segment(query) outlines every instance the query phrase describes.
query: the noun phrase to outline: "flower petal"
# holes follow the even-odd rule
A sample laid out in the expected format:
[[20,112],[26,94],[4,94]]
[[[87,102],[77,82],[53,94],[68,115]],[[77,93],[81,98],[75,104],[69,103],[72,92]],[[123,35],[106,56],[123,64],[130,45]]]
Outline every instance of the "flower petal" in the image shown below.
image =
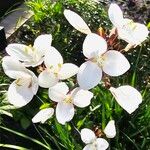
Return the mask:
[[127,71],[129,70],[130,66],[129,62],[128,61],[125,57],[124,55],[119,52],[114,50],[109,50],[111,51],[106,52],[103,57],[104,57],[103,69],[104,72],[111,76],[118,76],[123,74]]
[[115,122],[116,121],[112,120],[110,121],[109,121],[104,130],[104,134],[105,133],[107,138],[114,138],[116,135],[116,131]]
[[32,122],[34,123],[38,123],[39,122],[43,123],[50,118],[51,118],[54,113],[54,109],[52,108],[46,108],[41,110],[32,118]]
[[[32,99],[34,95],[34,93],[32,91],[31,87],[28,86],[28,84],[21,85],[17,85],[17,83],[16,83],[17,81],[15,81],[11,84],[10,85],[8,91],[8,101],[13,105],[17,107],[22,107],[28,104]],[[26,80],[22,81],[25,82],[26,82]]]
[[68,91],[69,91],[69,89],[65,82],[60,82],[58,83],[54,86],[50,88],[49,89],[49,95],[50,99],[56,102],[59,102],[64,100]]
[[61,102],[60,101],[57,105],[56,110],[56,117],[59,123],[63,124],[64,126],[65,123],[70,121],[70,119],[71,121],[74,115],[74,108],[73,104],[68,104]]
[[122,26],[123,20],[123,14],[120,8],[117,4],[113,3],[112,3],[109,8],[108,11],[109,18],[112,23],[115,27],[119,27]]
[[81,88],[86,90],[89,89],[90,89],[96,86],[100,81],[102,77],[102,71],[98,66],[98,65],[89,61],[88,61],[84,63],[80,66],[79,71],[77,75],[77,77],[78,83]]
[[134,39],[132,35],[136,25],[135,24],[133,21],[133,20],[126,18],[123,20],[123,25],[122,26],[117,28],[118,38],[122,39],[123,40],[124,40],[132,45],[132,43],[135,43],[133,42],[134,40]]
[[30,66],[34,67],[40,65],[43,61],[43,54],[41,54],[41,52],[36,50],[35,48],[28,46],[27,46],[23,44],[9,44],[6,49],[7,53],[15,59],[21,61],[22,61],[22,62],[26,67],[30,67]]
[[48,88],[53,86],[58,83],[59,80],[55,74],[47,70],[45,70],[39,74],[38,79],[39,86],[40,86],[44,88]]
[[142,43],[148,36],[149,32],[147,28],[144,24],[136,23],[129,19],[124,19],[124,26],[123,24],[122,28],[118,28],[117,30],[118,30],[119,39],[120,38],[124,40],[130,44],[134,45],[138,45]]
[[61,55],[58,50],[57,50],[53,47],[51,47],[51,49],[46,51],[44,59],[44,62],[47,68],[55,68],[62,64],[63,64],[63,59]]
[[66,79],[67,79],[75,75],[75,73],[76,75],[79,69],[78,66],[75,65],[71,63],[66,63],[64,64],[63,64],[59,72],[59,79],[63,80]]
[[95,57],[104,53],[107,49],[107,44],[105,40],[100,36],[96,34],[92,33],[90,34],[88,34],[85,39],[83,43],[83,53],[86,57],[90,59],[91,58]]
[[95,148],[93,144],[88,144],[82,149],[85,150],[93,150]]
[[29,76],[30,74],[32,79],[31,80],[31,85],[30,85],[32,89],[32,91],[34,94],[34,96],[37,92],[39,87],[38,80],[37,76],[30,70],[27,69]]
[[39,53],[42,55],[44,55],[47,50],[51,49],[52,37],[52,35],[50,34],[44,34],[39,36],[35,39],[34,44],[34,46],[33,46],[37,51]]
[[7,53],[15,59],[22,61],[31,61],[32,59],[32,54],[31,56],[32,50],[30,47],[23,44],[19,44],[15,43],[13,44],[9,44],[6,48]]
[[106,150],[109,146],[109,144],[105,139],[101,138],[97,138],[96,140],[97,146],[97,150]]
[[145,39],[146,41],[146,37],[147,38],[149,33],[148,29],[144,24],[136,23],[136,27],[133,32],[133,35],[132,35],[134,39],[133,43],[132,40],[130,43],[138,45],[141,44]]
[[37,60],[27,61],[23,62],[23,64],[27,67],[34,67],[38,66],[42,64],[44,60],[43,56],[38,56],[38,59]]
[[72,93],[73,97],[73,101],[74,105],[78,106],[79,107],[83,108],[89,105],[90,105],[92,97],[93,97],[93,93],[89,91],[78,88],[75,88]]
[[2,60],[2,66],[4,70],[5,74],[11,78],[16,79],[24,76],[29,77],[27,69],[22,65],[24,64],[22,64],[17,60],[16,60],[13,58],[9,56],[5,56]]
[[85,22],[79,15],[74,12],[70,10],[65,9],[64,11],[64,15],[70,24],[77,30],[85,34],[90,34],[91,32],[91,31],[88,26]]
[[96,138],[96,137],[93,131],[87,128],[85,128],[81,130],[81,138],[84,143],[88,144],[93,142]]
[[113,95],[120,106],[124,109],[130,114],[136,110],[139,106],[140,103],[142,103],[142,97],[140,93],[134,88],[128,85],[124,85],[126,86],[121,86],[117,88],[114,88],[112,87],[109,89]]

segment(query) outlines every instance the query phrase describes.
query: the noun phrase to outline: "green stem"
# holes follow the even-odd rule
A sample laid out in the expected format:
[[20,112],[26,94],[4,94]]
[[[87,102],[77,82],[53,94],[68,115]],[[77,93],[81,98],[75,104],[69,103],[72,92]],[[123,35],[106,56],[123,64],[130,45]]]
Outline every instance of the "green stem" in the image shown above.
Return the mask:
[[36,95],[35,96],[41,101],[44,105],[44,103],[40,97]]
[[102,111],[102,129],[103,131],[106,125],[105,114],[105,106],[103,102]]
[[140,57],[141,55],[142,47],[141,45],[139,52],[136,62],[134,72],[132,78],[131,85],[134,86],[135,84],[136,76],[137,66],[139,62]]
[[44,130],[40,125],[39,127],[44,133],[48,135],[55,144],[57,146],[58,150],[61,150],[61,148],[58,143],[58,141],[59,140],[55,139],[55,137],[51,135],[46,131],[45,132],[45,128]]
[[33,125],[35,129],[38,133],[42,139],[50,149],[51,150],[52,150],[52,149],[45,139],[44,138],[40,132],[37,128],[35,124],[33,124]]

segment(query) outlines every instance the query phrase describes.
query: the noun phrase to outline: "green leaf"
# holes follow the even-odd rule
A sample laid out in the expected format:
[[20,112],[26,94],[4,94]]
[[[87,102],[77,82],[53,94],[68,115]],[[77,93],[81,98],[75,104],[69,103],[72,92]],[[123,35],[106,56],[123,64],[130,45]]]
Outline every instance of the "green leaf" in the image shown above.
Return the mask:
[[53,9],[55,13],[61,13],[62,11],[62,4],[59,2],[58,2],[54,5]]
[[148,29],[150,29],[150,21],[147,25]]
[[50,103],[45,103],[40,106],[40,110],[47,108],[51,107],[50,106]]

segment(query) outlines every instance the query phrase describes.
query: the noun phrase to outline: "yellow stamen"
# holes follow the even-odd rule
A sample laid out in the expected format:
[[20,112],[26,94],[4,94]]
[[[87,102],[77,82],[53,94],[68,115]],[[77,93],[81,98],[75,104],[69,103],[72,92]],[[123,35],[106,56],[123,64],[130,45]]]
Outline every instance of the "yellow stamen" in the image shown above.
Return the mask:
[[72,102],[72,97],[68,95],[69,96],[65,96],[67,97],[63,100],[64,103],[71,104]]
[[28,88],[32,87],[32,78],[27,78],[21,79],[23,78],[18,78],[15,82],[16,85],[19,86],[27,86]]
[[129,27],[133,30],[135,30],[136,26],[136,25],[133,20],[128,23]]
[[19,77],[15,82],[15,83],[17,86],[21,86],[21,82],[20,84],[21,79]]

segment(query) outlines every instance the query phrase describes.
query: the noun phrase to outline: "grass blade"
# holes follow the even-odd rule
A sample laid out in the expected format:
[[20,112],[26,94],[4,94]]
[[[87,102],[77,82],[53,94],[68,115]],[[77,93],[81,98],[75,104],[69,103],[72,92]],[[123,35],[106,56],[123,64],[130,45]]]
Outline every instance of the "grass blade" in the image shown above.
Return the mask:
[[20,146],[8,144],[0,144],[0,149],[2,147],[14,149],[19,150],[30,150],[28,149]]
[[52,149],[41,142],[35,139],[21,133],[8,128],[1,126],[0,127],[0,128],[7,131],[17,135],[24,138],[29,140],[45,148],[46,149],[50,150]]

